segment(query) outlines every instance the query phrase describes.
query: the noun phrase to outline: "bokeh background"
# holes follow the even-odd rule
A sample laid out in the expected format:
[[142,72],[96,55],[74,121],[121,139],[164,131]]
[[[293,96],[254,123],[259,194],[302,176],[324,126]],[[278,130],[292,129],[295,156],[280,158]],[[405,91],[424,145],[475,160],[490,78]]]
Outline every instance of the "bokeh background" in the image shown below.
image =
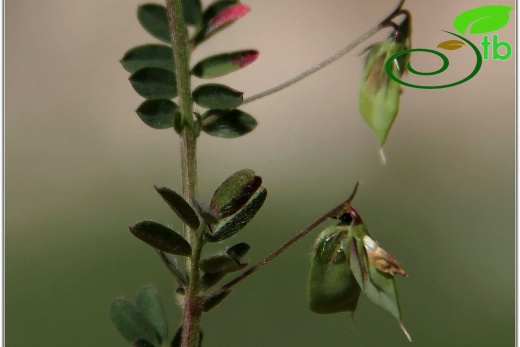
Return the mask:
[[[255,262],[347,196],[358,179],[362,183],[355,205],[375,238],[400,259],[410,277],[397,279],[405,324],[414,338],[414,346],[512,346],[514,342],[515,267],[514,152],[515,140],[514,57],[506,61],[485,61],[477,77],[457,87],[437,90],[404,89],[400,113],[385,146],[389,164],[380,164],[376,139],[359,115],[357,99],[364,47],[387,35],[383,32],[336,63],[291,88],[243,107],[260,121],[256,131],[234,141],[202,136],[199,148],[200,196],[207,201],[218,184],[237,169],[251,168],[262,176],[269,193],[266,205],[251,224],[231,241],[252,244],[248,259]],[[118,62],[128,48],[154,40],[139,26],[135,15],[138,1],[6,0],[6,138],[5,329],[7,346],[128,346],[110,324],[108,310],[111,300],[119,295],[133,299],[140,286],[150,283],[158,288],[167,309],[171,330],[175,332],[181,316],[173,300],[174,281],[152,250],[130,235],[127,226],[147,217],[179,228],[180,224],[152,188],[155,183],[180,190],[179,143],[174,131],[148,129],[133,112],[143,99],[131,89],[127,73]],[[309,312],[306,302],[306,280],[313,236],[309,236],[236,288],[223,305],[204,316],[205,346],[408,346],[392,316],[362,297],[353,322],[348,314],[320,315]],[[256,48],[261,52],[259,60],[246,69],[218,80],[250,95],[280,83],[331,54],[376,24],[394,8],[394,1],[247,0],[252,12],[196,50],[194,60],[228,50]],[[490,4],[484,0],[458,2],[443,0],[433,2],[409,1],[406,6],[413,15],[413,46],[430,49],[451,37],[440,30],[453,30],[452,19],[466,9]],[[448,52],[452,66],[445,74],[428,81],[452,82],[474,68],[470,49]],[[430,70],[441,65],[435,57],[415,54],[414,68]],[[509,25],[495,33],[514,46],[515,18],[513,11]],[[409,82],[420,83],[418,76],[407,76]],[[514,6],[514,1],[502,0],[501,4]],[[470,36],[477,45],[482,36]]]

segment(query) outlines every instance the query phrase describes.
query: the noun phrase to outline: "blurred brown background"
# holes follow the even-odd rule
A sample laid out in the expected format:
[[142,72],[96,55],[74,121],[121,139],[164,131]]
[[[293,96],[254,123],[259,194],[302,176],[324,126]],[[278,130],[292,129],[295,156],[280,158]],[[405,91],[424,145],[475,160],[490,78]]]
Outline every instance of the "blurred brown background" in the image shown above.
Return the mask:
[[[248,259],[255,262],[347,196],[357,179],[363,182],[355,204],[374,237],[401,260],[410,277],[398,280],[404,322],[414,338],[414,346],[510,346],[514,345],[515,227],[514,192],[515,98],[514,57],[506,61],[485,61],[477,76],[458,87],[435,90],[404,88],[400,113],[385,147],[389,163],[383,167],[378,159],[376,139],[359,115],[357,97],[362,65],[360,54],[369,41],[338,62],[289,89],[242,107],[260,122],[255,132],[236,140],[202,137],[199,145],[200,195],[207,200],[221,181],[238,169],[251,168],[261,175],[270,194],[265,206],[248,228],[232,240],[252,243]],[[116,296],[133,298],[139,286],[155,283],[167,308],[172,332],[177,328],[181,314],[173,302],[174,281],[151,250],[129,234],[127,226],[146,217],[178,228],[180,224],[152,188],[154,183],[180,190],[179,143],[173,131],[148,129],[133,112],[143,99],[133,91],[118,60],[133,46],[154,41],[140,26],[135,16],[138,1],[6,0],[6,243],[5,322],[7,346],[127,346],[109,322],[108,307]],[[353,323],[348,314],[317,315],[307,310],[306,279],[313,236],[308,237],[239,286],[224,303],[204,318],[205,346],[408,346],[393,317],[362,297]],[[258,48],[261,58],[248,68],[218,80],[251,95],[283,81],[328,56],[373,26],[394,8],[394,1],[246,0],[253,12],[200,47],[193,56],[194,62],[207,55],[235,49]],[[435,48],[438,43],[452,38],[440,30],[453,30],[452,19],[466,9],[490,4],[483,0],[459,2],[445,1],[409,1],[406,7],[413,13],[413,47]],[[467,49],[450,53],[452,68],[436,81],[450,82],[472,69],[474,60]],[[416,53],[414,68],[428,70],[441,64],[437,58]],[[514,46],[515,17],[513,12],[509,25],[495,33]],[[482,35],[472,35],[470,39],[478,45]],[[420,83],[418,76],[407,76],[407,81]],[[501,4],[515,6],[512,0],[502,0]]]

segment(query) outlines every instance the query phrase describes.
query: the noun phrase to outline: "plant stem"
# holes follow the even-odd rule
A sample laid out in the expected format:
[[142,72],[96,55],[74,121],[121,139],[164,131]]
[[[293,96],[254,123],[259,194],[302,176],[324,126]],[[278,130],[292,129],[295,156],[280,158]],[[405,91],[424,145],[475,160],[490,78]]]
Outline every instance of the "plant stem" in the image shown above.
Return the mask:
[[259,261],[237,277],[213,292],[207,295],[204,299],[206,301],[230,289],[237,284],[255,272],[263,266],[275,258],[296,242],[308,234],[317,227],[328,219],[331,218],[336,217],[344,213],[354,198],[359,187],[359,182],[357,182],[349,198],[319,218],[286,242],[276,250]]
[[[193,102],[191,92],[190,56],[187,29],[184,21],[182,7],[180,0],[166,0],[167,13],[170,32],[171,36],[176,78],[176,83],[179,99],[182,132],[181,141],[181,159],[183,196],[192,206],[197,192],[197,158],[196,154],[197,134],[194,128],[193,111]],[[198,347],[199,341],[200,324],[202,311],[199,296],[199,262],[203,244],[202,239],[202,233],[190,229],[187,225],[183,225],[184,234],[192,246],[193,253],[190,258],[186,257],[185,268],[189,279],[186,289],[184,300],[182,337],[181,342],[181,347]]]
[[191,94],[190,51],[189,52],[190,45],[188,39],[187,28],[184,21],[182,8],[180,0],[166,0],[169,29],[171,35],[176,78],[177,87],[179,98],[179,106],[182,119],[182,128],[185,125],[192,125],[193,121],[192,98]]
[[336,53],[326,59],[287,81],[269,89],[244,99],[242,105],[275,93],[288,87],[298,82],[316,72],[336,61],[365,41],[387,26],[392,19],[400,14],[400,12],[405,0],[401,0],[396,9],[378,25],[368,31],[346,46]]

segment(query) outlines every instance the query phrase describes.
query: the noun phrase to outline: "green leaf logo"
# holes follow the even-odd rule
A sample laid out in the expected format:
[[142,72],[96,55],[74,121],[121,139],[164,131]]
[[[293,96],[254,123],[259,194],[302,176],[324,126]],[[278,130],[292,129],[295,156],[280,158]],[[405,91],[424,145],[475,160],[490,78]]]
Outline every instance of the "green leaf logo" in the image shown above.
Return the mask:
[[465,11],[458,15],[454,20],[453,25],[457,31],[464,35],[469,27],[469,34],[482,34],[498,30],[504,27],[509,22],[509,13],[513,8],[513,7],[501,5],[490,5],[475,8]]

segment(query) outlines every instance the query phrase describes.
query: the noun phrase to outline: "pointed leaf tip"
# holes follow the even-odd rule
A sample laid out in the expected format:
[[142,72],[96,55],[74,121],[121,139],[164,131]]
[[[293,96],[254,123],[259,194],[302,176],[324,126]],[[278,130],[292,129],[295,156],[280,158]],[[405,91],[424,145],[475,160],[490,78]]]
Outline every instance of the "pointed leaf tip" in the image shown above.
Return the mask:
[[399,326],[405,335],[406,337],[409,341],[410,342],[412,342],[412,338],[408,331],[407,330],[404,326],[402,322],[402,321],[399,320],[398,322]]
[[199,228],[200,222],[196,213],[190,205],[184,199],[184,198],[171,189],[164,187],[160,187],[154,186],[155,190],[159,193],[164,200],[183,222],[188,225],[191,229],[195,230]]

